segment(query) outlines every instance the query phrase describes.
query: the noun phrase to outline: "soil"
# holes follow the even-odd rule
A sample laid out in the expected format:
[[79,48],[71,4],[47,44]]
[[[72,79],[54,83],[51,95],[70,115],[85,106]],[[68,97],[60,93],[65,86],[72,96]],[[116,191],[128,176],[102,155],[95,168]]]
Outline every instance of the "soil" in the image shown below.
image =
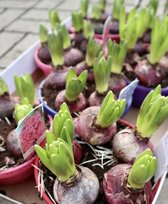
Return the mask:
[[[5,119],[0,119],[0,137],[1,135],[4,140],[5,140],[7,136],[12,130],[16,128],[16,123],[14,119],[12,118],[8,118],[11,124],[9,125]],[[4,167],[6,165],[6,161],[8,157],[9,158],[13,160],[14,164],[9,164],[8,167],[10,167],[14,165],[15,165],[15,166],[20,164],[23,163],[23,159],[21,158],[15,158],[7,151],[2,151],[4,152],[0,152],[0,168]],[[3,148],[6,149],[6,145],[4,142]]]

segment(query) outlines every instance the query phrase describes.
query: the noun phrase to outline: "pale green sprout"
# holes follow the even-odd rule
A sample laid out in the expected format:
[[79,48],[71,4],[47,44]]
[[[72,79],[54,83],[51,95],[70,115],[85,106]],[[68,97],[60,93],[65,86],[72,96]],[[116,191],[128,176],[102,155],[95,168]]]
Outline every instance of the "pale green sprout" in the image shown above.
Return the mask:
[[52,61],[53,67],[56,68],[59,64],[60,66],[64,64],[64,58],[63,41],[63,37],[61,31],[59,30],[57,34],[53,33],[48,35],[48,46]]
[[90,21],[86,20],[84,20],[84,24],[83,29],[84,36],[86,39],[93,38],[94,34],[95,34],[94,31],[93,27]]
[[54,9],[50,9],[52,10],[49,10],[48,14],[50,23],[52,28],[56,27],[55,26],[55,24],[59,23],[60,25],[61,21],[57,11]]
[[39,28],[39,33],[40,41],[42,44],[47,42],[48,40],[48,32],[47,28],[43,25],[41,24]]
[[29,104],[34,105],[35,99],[35,86],[31,75],[30,74],[26,74],[22,76],[19,76],[21,77],[15,75],[14,77],[14,81],[17,95],[18,95],[21,103],[24,98],[28,98],[27,99],[29,103]]
[[70,102],[76,101],[78,98],[80,94],[83,90],[86,84],[87,79],[88,75],[88,71],[86,70],[82,72],[78,77],[75,72],[72,68],[70,68],[67,74],[66,79],[66,89],[65,98]]
[[108,56],[107,60],[104,58],[103,53],[104,52],[101,52],[98,57],[95,61],[93,68],[94,78],[95,79],[96,91],[101,94],[104,94],[108,89],[109,81],[111,70],[111,56]]
[[136,11],[135,9],[132,9],[128,15],[128,17],[127,19],[126,13],[124,7],[121,8],[120,17],[120,25],[119,29],[121,40],[125,40],[127,43],[128,50],[134,48],[135,45],[138,39],[138,38],[142,37],[147,30],[150,25],[152,20],[151,13],[149,9],[142,9],[137,12]]
[[168,40],[167,36],[168,30],[168,17],[166,17],[163,19],[161,20],[157,18],[159,17],[155,17],[152,30],[151,37],[151,43],[150,48],[149,61],[151,64],[155,64],[158,63],[168,50]]
[[31,104],[29,104],[29,102],[27,98],[23,98],[23,101],[22,99],[21,104],[17,104],[15,105],[14,114],[13,112],[15,120],[18,125],[18,122],[26,116],[29,112],[33,110],[33,108]]
[[162,96],[161,95],[161,86],[159,85],[147,95],[142,104],[139,112],[136,124],[136,127],[138,132],[142,138],[150,138],[154,132],[155,132],[168,116],[168,97]]
[[113,4],[112,15],[115,20],[119,20],[120,16],[121,9],[122,7],[125,8],[124,4],[124,0],[115,0]]
[[67,29],[65,25],[59,24],[55,24],[54,30],[54,34],[57,35],[59,31],[60,32],[61,32],[63,40],[63,49],[66,49],[70,47],[71,45],[71,40]]
[[110,90],[104,99],[100,107],[100,110],[98,114],[96,122],[100,127],[105,128],[110,126],[115,122],[121,117],[125,110],[126,105],[126,101],[125,99],[121,100],[115,100],[114,98],[114,94]]
[[79,32],[83,30],[83,28],[84,20],[81,12],[79,11],[75,11],[73,12],[72,13],[72,24],[75,29],[76,32]]
[[105,10],[107,2],[106,0],[99,0],[98,5],[102,12]]
[[1,96],[6,93],[9,93],[9,91],[7,83],[1,78],[0,79],[0,96]]
[[89,4],[89,0],[81,0],[80,9],[83,17],[86,17],[87,15],[88,8]]
[[145,8],[140,8],[142,9],[138,10],[136,15],[137,21],[137,25],[135,26],[137,26],[136,30],[138,38],[144,37],[143,36],[144,34],[147,30],[150,25],[153,18],[153,16],[150,10],[151,9]]
[[141,153],[136,159],[129,173],[128,180],[127,180],[129,185],[134,189],[143,189],[146,183],[150,181],[150,180],[154,175],[157,169],[157,158],[155,157],[150,149],[147,149]]
[[102,15],[102,11],[98,4],[96,4],[92,6],[91,13],[91,18],[97,20],[101,19]]
[[70,177],[74,175],[76,171],[73,153],[72,143],[74,135],[74,124],[68,108],[66,104],[65,103],[61,105],[60,110],[57,115],[55,115],[53,123],[53,132],[49,131],[46,131],[46,143],[45,150],[40,146],[39,145],[35,145],[35,150],[38,156],[42,162],[52,173],[56,175],[60,182],[66,182]]
[[112,59],[111,68],[111,72],[114,73],[120,74],[122,70],[123,65],[127,52],[127,43],[124,41],[119,42],[121,43],[117,43],[109,39],[107,44],[108,50],[108,54],[111,55],[111,61]]
[[98,43],[93,39],[90,39],[88,43],[86,52],[86,56],[85,60],[87,65],[90,67],[92,67],[94,63],[95,58],[97,57],[102,49],[102,45]]
[[147,6],[155,16],[156,13],[159,5],[159,1],[157,0],[150,0]]

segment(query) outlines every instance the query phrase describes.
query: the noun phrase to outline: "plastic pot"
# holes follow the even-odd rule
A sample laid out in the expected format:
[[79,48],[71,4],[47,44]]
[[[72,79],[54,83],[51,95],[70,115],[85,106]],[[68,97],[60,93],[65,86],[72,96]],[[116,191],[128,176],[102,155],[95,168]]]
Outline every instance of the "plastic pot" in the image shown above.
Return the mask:
[[[134,92],[133,96],[133,100],[132,105],[136,107],[140,107],[143,101],[150,91],[154,89],[150,88],[149,88],[139,85],[138,85]],[[161,91],[162,95],[167,96],[168,96],[168,87],[164,88],[162,88]]]
[[33,168],[32,164],[34,163],[35,157],[35,156],[30,159],[31,160],[26,161],[23,163],[15,167],[12,167],[6,170],[2,171],[0,171],[0,184],[8,185],[13,184],[15,184],[21,182],[25,180],[31,176],[33,175]]

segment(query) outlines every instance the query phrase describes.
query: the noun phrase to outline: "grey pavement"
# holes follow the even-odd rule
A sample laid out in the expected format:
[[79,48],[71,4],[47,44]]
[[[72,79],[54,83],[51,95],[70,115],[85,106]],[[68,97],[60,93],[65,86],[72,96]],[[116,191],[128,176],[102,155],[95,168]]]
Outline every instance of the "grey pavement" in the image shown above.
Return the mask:
[[[29,1],[23,0],[0,0],[0,72],[4,69],[14,60],[34,43],[38,40],[38,27],[41,22],[49,28],[48,15],[48,11],[50,8],[54,8],[58,10],[60,15],[61,19],[62,20],[66,19],[74,9],[78,9],[80,4],[80,0],[27,0]],[[157,202],[159,204],[167,204],[168,194],[168,179],[166,179],[161,193]],[[125,0],[128,11],[135,4],[135,0]],[[163,13],[163,9],[166,0],[160,0],[160,7],[157,14],[161,15]],[[108,5],[107,12],[111,13],[112,4],[113,0],[108,0]],[[142,5],[146,7],[148,0],[143,0]],[[92,4],[96,3],[96,0],[91,0]]]

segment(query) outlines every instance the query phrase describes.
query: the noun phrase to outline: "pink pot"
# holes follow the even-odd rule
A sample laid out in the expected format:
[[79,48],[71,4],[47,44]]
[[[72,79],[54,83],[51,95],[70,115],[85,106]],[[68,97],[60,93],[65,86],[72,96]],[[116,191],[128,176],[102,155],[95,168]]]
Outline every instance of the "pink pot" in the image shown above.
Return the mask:
[[39,69],[41,69],[45,76],[47,76],[51,73],[53,69],[51,65],[48,65],[44,63],[39,59],[38,54],[39,49],[38,47],[35,51],[34,55],[34,59],[36,64]]
[[31,176],[33,175],[33,168],[32,164],[34,163],[35,157],[35,156],[30,159],[31,160],[26,161],[18,166],[9,168],[9,169],[2,171],[0,171],[0,184],[8,185],[11,184],[15,184],[25,180]]

